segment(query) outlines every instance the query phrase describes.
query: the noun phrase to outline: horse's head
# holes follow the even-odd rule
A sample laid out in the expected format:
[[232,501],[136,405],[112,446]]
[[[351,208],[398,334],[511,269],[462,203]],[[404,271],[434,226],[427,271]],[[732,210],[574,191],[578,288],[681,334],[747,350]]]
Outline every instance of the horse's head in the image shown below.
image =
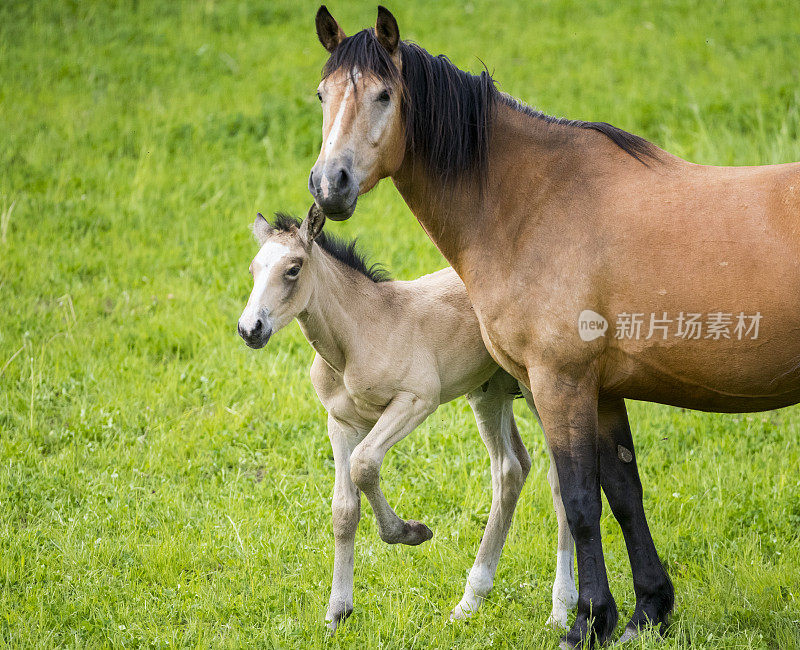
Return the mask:
[[312,206],[305,220],[298,227],[293,219],[279,215],[274,227],[259,213],[253,225],[253,233],[261,248],[249,267],[254,280],[254,286],[246,306],[238,322],[238,332],[250,348],[258,349],[265,346],[272,334],[284,327],[306,308],[312,292],[314,279],[308,269],[308,260],[314,240],[321,231],[326,217],[316,206]]
[[333,220],[345,220],[352,215],[359,195],[368,191],[381,179],[394,173],[401,165],[405,152],[405,130],[403,116],[403,83],[401,74],[400,38],[396,20],[386,8],[379,7],[375,29],[364,30],[348,38],[326,8],[321,6],[316,17],[317,36],[325,48],[330,52],[317,93],[323,108],[322,147],[309,178],[309,189],[319,207]]

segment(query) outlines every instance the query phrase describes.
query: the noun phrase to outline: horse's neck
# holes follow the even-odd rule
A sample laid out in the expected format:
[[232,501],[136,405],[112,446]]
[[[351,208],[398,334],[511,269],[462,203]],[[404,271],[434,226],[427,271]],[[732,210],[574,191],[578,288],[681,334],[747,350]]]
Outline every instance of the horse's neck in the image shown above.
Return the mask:
[[[487,178],[483,190],[478,179],[465,179],[456,190],[447,188],[417,160],[408,156],[392,180],[420,223],[448,261],[464,279],[463,271],[472,264],[464,258],[473,252],[481,258],[485,257],[489,237],[518,232],[529,226],[515,221],[523,218],[528,222],[535,218],[535,206],[544,204],[544,194],[553,188],[552,177],[571,173],[575,151],[572,143],[578,131],[564,126],[545,123],[507,106],[499,105],[496,111],[490,138]],[[516,209],[523,196],[526,203],[523,210]]]
[[465,193],[445,191],[437,179],[426,171],[424,164],[413,160],[407,160],[392,179],[399,192],[427,234],[451,265],[458,270],[457,256],[463,247],[462,242],[469,234],[471,225],[480,223],[480,215],[483,211],[483,204],[470,204],[472,198]]
[[335,371],[344,372],[347,361],[360,344],[364,335],[363,329],[375,307],[374,282],[331,257],[315,245],[313,268],[315,285],[306,308],[297,318],[304,335],[315,350]]

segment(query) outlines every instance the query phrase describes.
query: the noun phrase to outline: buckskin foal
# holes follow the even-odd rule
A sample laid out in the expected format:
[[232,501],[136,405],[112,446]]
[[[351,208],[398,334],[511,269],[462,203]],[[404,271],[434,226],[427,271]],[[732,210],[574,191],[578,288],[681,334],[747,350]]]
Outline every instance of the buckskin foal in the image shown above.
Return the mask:
[[[328,414],[328,432],[334,455],[335,481],[332,506],[335,547],[332,587],[326,619],[332,632],[353,609],[354,536],[360,516],[359,490],[364,492],[376,517],[381,538],[388,543],[421,544],[433,535],[423,523],[399,519],[379,488],[379,468],[388,450],[422,423],[440,405],[465,393],[490,456],[493,496],[486,528],[462,598],[450,615],[454,619],[472,615],[490,590],[520,491],[530,468],[530,458],[516,428],[511,406],[519,384],[495,364],[483,345],[478,324],[458,276],[450,267],[413,281],[390,281],[382,271],[367,266],[354,247],[322,232],[325,216],[314,206],[302,224],[280,213],[272,226],[259,213],[253,229],[261,248],[250,266],[255,285],[239,322],[239,333],[250,347],[262,348],[273,334],[296,318],[304,334],[317,353],[310,371],[313,385]],[[558,521],[559,540],[551,622],[566,627],[568,612],[577,601],[573,572],[572,540],[561,503],[555,467],[548,474]]]

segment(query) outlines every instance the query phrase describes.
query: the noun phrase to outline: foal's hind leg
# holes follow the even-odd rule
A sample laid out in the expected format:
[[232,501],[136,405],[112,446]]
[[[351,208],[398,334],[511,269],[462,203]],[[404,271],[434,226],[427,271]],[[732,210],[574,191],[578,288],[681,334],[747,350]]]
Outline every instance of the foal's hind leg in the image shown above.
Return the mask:
[[512,520],[517,501],[530,468],[530,458],[520,438],[513,416],[513,393],[516,389],[516,382],[503,371],[498,371],[486,386],[466,395],[474,412],[480,434],[490,455],[492,484],[492,503],[485,531],[473,566],[469,574],[463,597],[451,613],[451,619],[466,618],[474,613],[492,588],[495,573]]
[[329,414],[328,421],[328,432],[333,452],[335,468],[335,478],[332,505],[332,518],[335,547],[333,573],[331,590],[326,618],[327,624],[332,633],[337,627],[353,610],[354,549],[356,531],[360,517],[360,499],[358,490],[350,479],[350,443],[344,429]]
[[600,482],[613,512],[623,532],[632,569],[636,604],[635,610],[620,641],[624,642],[633,639],[647,626],[656,626],[663,634],[674,603],[674,591],[673,586],[657,554],[646,519],[642,498],[643,492],[636,461],[632,438],[625,405],[622,399],[600,400],[598,413],[599,433],[599,460]]
[[547,476],[550,485],[552,498],[557,519],[558,529],[557,555],[556,562],[556,575],[552,590],[552,610],[547,622],[551,626],[567,629],[569,613],[578,603],[578,592],[575,585],[574,568],[574,541],[570,531],[565,510],[562,502],[559,481],[555,463],[548,446],[548,452],[550,456],[550,465]]
[[[556,573],[552,590],[552,609],[547,624],[567,629],[569,613],[578,603],[578,592],[575,585],[574,566],[574,543],[561,497],[560,485],[554,459],[548,444],[548,452],[550,459],[550,465],[547,476],[557,520],[558,530]],[[529,408],[541,427],[541,422],[530,392],[526,387],[519,385]]]

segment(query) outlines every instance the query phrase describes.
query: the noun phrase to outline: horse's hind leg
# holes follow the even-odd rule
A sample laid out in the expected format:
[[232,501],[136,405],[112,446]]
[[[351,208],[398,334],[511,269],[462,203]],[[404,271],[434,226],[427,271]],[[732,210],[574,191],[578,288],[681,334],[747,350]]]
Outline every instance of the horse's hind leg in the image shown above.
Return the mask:
[[516,389],[516,382],[501,370],[484,386],[466,396],[474,412],[480,434],[490,455],[493,494],[490,512],[485,531],[473,566],[469,574],[463,597],[451,613],[451,619],[466,618],[474,613],[491,590],[496,570],[513,516],[517,501],[530,468],[530,459],[517,430],[513,415],[513,393]]
[[646,519],[642,498],[643,492],[637,466],[624,400],[600,400],[598,413],[599,431],[599,461],[600,483],[624,536],[632,569],[636,604],[635,610],[620,641],[627,641],[636,637],[646,626],[654,626],[663,633],[674,602],[674,591],[673,586],[657,554]]
[[[557,520],[558,530],[556,569],[556,574],[552,590],[552,609],[547,624],[567,629],[569,613],[578,603],[578,592],[575,585],[574,568],[574,543],[561,497],[560,485],[556,468],[552,453],[548,447],[548,452],[550,459],[550,465],[547,476]],[[541,422],[530,392],[526,387],[519,385],[530,409],[540,426]]]

